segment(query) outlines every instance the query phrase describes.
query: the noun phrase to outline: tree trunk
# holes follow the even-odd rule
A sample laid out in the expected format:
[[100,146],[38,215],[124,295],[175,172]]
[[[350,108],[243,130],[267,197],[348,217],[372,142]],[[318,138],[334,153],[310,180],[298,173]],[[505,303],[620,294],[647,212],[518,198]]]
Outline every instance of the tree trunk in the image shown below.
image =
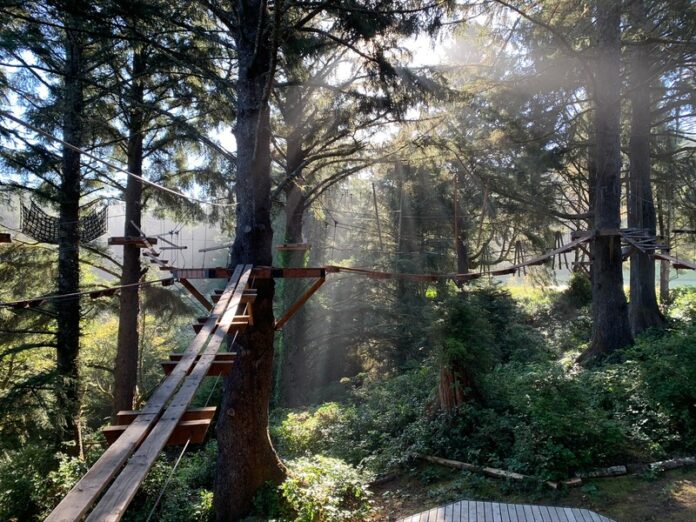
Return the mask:
[[[272,279],[256,280],[257,296],[253,310],[253,323],[240,338],[235,349],[238,353],[236,363],[225,381],[221,411],[217,424],[218,456],[214,503],[217,520],[227,522],[240,519],[250,511],[255,492],[267,482],[280,483],[285,475],[285,470],[273,448],[268,431],[269,403],[272,391],[274,326],[273,305],[274,284]],[[241,0],[237,13],[239,20],[235,38],[238,56],[238,74],[235,136],[237,144],[236,209],[236,235],[231,257],[234,263],[251,263],[255,265],[271,265],[272,259],[270,148],[270,119],[268,100],[273,74],[274,51],[271,47],[269,15],[262,0]]]
[[[139,314],[139,288],[134,286],[122,290],[120,296],[119,323],[117,349],[114,371],[115,378],[114,391],[114,416],[119,410],[132,410],[137,379],[139,340],[138,318]],[[142,108],[144,91],[142,77],[146,69],[145,54],[141,49],[133,52],[132,68],[131,109],[128,118],[129,137],[127,147],[128,170],[142,177],[143,151],[143,112]],[[125,215],[124,236],[137,236],[142,223],[142,182],[129,175],[125,193]],[[141,277],[140,249],[136,245],[126,244],[123,248],[123,264],[121,284],[126,285],[137,283]]]
[[[57,325],[57,368],[59,383],[57,398],[58,410],[66,419],[59,436],[62,441],[74,440],[77,455],[82,453],[80,423],[79,368],[80,318],[81,310],[79,297],[56,301]],[[79,206],[81,190],[80,184],[81,180],[80,153],[64,146],[62,153],[62,172],[59,201],[59,226],[58,294],[67,294],[79,292],[80,277],[79,254]],[[65,65],[62,112],[63,116],[63,140],[78,147],[82,147],[83,123],[83,45],[81,32],[68,28],[65,37]],[[68,16],[65,24],[69,27],[76,22],[73,18]]]
[[[616,0],[604,0],[596,2],[596,13],[598,40],[598,60],[595,79],[595,110],[596,164],[597,172],[594,215],[596,229],[620,229],[620,216],[621,190],[620,181],[621,160],[620,151],[620,91],[621,87],[620,68],[620,2]],[[633,340],[628,319],[628,307],[623,288],[622,259],[620,235],[596,235],[594,243],[592,266],[593,310],[593,328],[590,346],[579,358],[580,362],[589,363],[607,356],[616,350],[631,344]]]
[[465,368],[456,368],[451,364],[440,366],[440,370],[436,408],[449,413],[472,398],[472,380]]
[[[668,252],[671,248],[671,203],[669,202],[665,205],[664,200],[658,191],[658,218],[660,235],[664,244],[668,247]],[[669,288],[670,284],[670,262],[664,260],[660,262],[660,301],[663,306],[668,305],[670,301],[670,292]]]
[[[287,407],[296,407],[306,404],[308,398],[309,372],[307,365],[307,353],[305,349],[305,322],[306,316],[303,306],[286,325],[283,329],[282,344],[282,356],[279,361],[278,376],[279,394],[280,404]],[[286,190],[285,221],[285,241],[289,243],[301,243],[303,239],[304,210],[305,198],[299,186],[292,182]],[[305,280],[300,279],[289,279],[283,282],[283,309],[287,310],[300,297]],[[292,250],[282,253],[282,266],[295,267],[305,265],[305,252]],[[290,141],[287,148],[290,149]]]
[[[651,123],[650,80],[649,49],[646,43],[634,46],[631,53],[630,66],[631,89],[630,100],[632,109],[629,154],[630,163],[629,180],[630,185],[628,212],[628,227],[643,229],[652,236],[656,236],[656,218],[651,179],[650,135]],[[655,262],[648,253],[636,251],[631,256],[629,316],[631,326],[634,336],[652,327],[663,327],[664,319],[658,307],[655,285]],[[646,16],[644,0],[634,0],[630,8],[631,22],[635,29],[646,26]]]
[[[285,243],[302,243],[306,198],[301,187],[302,177],[302,164],[305,158],[302,148],[302,131],[297,127],[301,121],[303,110],[299,89],[291,87],[287,93],[286,119],[288,124],[292,129],[287,139],[286,162],[286,176],[292,176],[292,180],[285,188]],[[287,407],[296,407],[306,404],[310,386],[304,335],[306,316],[302,307],[286,325],[283,330],[281,351],[279,359],[278,378],[280,404]],[[301,295],[305,281],[301,279],[288,279],[283,282],[283,309],[287,310]],[[282,265],[288,267],[305,266],[305,251],[290,250],[281,253]]]

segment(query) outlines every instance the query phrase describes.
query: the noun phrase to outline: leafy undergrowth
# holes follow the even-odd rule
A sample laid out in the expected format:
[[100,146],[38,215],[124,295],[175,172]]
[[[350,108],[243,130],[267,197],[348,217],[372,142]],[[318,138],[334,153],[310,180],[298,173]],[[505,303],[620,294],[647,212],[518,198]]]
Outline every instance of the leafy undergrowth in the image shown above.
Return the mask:
[[[471,353],[486,357],[490,362],[475,368],[476,395],[453,412],[445,413],[433,409],[440,358],[430,357],[390,378],[366,382],[352,391],[349,401],[333,402],[298,411],[275,410],[272,421],[272,437],[284,458],[332,457],[362,474],[407,473],[403,487],[390,485],[375,495],[376,520],[383,519],[396,501],[417,511],[444,501],[465,498],[554,502],[596,508],[621,520],[652,520],[623,514],[621,509],[637,509],[629,499],[635,490],[653,494],[651,482],[636,478],[592,482],[579,491],[553,495],[517,484],[505,484],[469,474],[455,473],[443,483],[441,469],[417,467],[417,454],[428,454],[532,475],[544,480],[565,480],[579,471],[619,464],[638,464],[696,452],[696,326],[693,312],[696,293],[684,291],[677,296],[667,331],[647,333],[599,367],[587,370],[572,364],[588,335],[583,285],[574,285],[569,292],[520,307],[509,295],[496,289],[484,289],[461,300],[448,303],[446,329],[432,338],[446,347],[456,346],[456,356],[467,362]],[[482,344],[480,335],[467,339],[466,329],[457,329],[457,317],[477,317],[477,332],[488,332]],[[693,500],[693,475],[670,486],[687,505]],[[677,503],[669,509],[679,516],[678,500],[664,500]],[[461,313],[452,313],[452,307],[464,307]],[[648,509],[655,509],[654,494]],[[655,481],[667,489],[667,482]]]
[[550,505],[590,509],[619,522],[693,522],[696,518],[696,468],[675,470],[656,476],[631,475],[622,477],[586,481],[581,488],[559,491],[536,489],[524,490],[515,485],[433,465],[423,465],[412,468],[397,479],[374,489],[374,506],[369,520],[378,521],[394,520],[455,501],[471,500]]

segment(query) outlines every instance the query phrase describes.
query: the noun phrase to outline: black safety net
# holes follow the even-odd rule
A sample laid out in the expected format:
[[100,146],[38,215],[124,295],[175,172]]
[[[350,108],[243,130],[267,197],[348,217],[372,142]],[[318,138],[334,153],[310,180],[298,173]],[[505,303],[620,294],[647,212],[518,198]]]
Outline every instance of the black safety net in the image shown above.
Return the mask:
[[[21,229],[22,233],[40,242],[57,244],[59,240],[59,232],[60,222],[59,218],[50,215],[43,211],[33,200],[29,208],[22,203],[21,214]],[[108,207],[104,205],[99,208],[93,208],[86,212],[82,212],[79,222],[80,241],[86,243],[94,240],[107,232],[108,218]]]

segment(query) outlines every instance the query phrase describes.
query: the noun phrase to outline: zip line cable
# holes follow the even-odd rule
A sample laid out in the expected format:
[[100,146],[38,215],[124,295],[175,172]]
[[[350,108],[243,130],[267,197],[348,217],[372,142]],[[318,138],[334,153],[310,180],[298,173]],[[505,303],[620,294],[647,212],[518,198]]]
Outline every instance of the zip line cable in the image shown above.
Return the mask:
[[235,204],[227,203],[220,203],[199,199],[195,197],[187,195],[182,192],[163,186],[131,172],[105,160],[57,137],[52,134],[24,121],[5,111],[0,110],[0,114],[20,125],[37,133],[54,142],[59,143],[68,148],[92,159],[110,168],[134,178],[146,184],[171,194],[199,204],[221,207],[231,207]]

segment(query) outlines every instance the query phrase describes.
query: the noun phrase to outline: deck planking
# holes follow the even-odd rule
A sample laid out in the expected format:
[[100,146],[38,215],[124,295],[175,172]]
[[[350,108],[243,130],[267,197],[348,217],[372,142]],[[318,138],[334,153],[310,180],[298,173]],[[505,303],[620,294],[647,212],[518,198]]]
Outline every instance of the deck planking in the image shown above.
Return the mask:
[[472,501],[467,500],[452,503],[399,519],[398,522],[614,522],[613,520],[586,509],[570,508],[536,505],[527,505]]

